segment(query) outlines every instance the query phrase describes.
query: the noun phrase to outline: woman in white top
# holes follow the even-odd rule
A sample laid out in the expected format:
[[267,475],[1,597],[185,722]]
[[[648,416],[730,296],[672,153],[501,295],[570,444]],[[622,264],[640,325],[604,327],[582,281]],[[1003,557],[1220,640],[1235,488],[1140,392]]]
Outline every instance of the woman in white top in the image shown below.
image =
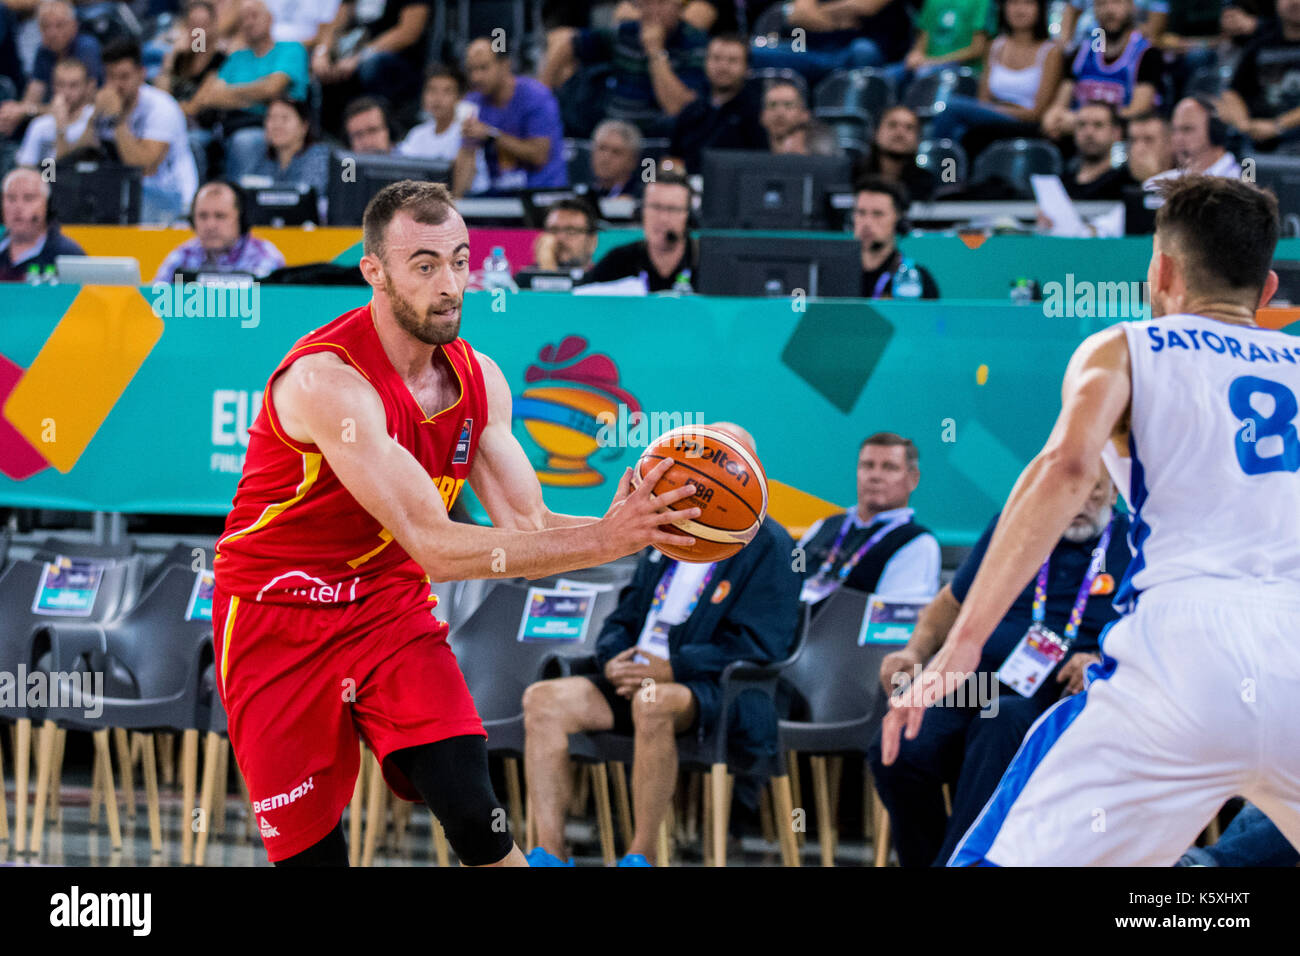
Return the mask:
[[935,115],[931,134],[933,138],[959,140],[975,127],[981,127],[982,139],[1041,135],[1039,124],[1050,104],[1063,75],[1064,62],[1060,47],[1048,39],[1047,0],[999,0],[999,30],[985,57],[978,98],[956,95],[949,99],[944,110]]

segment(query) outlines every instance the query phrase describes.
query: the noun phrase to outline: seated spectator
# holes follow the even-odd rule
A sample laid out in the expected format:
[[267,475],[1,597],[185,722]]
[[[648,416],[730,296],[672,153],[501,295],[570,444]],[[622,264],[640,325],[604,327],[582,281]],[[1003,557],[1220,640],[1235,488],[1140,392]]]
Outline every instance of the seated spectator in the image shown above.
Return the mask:
[[591,146],[591,182],[573,184],[577,193],[596,199],[623,196],[641,197],[642,192],[641,163],[642,137],[636,126],[623,120],[606,120],[595,128]]
[[[1224,144],[1224,138],[1229,132],[1218,116],[1218,110],[1212,101],[1204,97],[1192,96],[1180,100],[1173,111],[1170,132],[1170,139],[1175,167],[1155,176],[1155,180],[1183,175],[1190,173],[1239,178],[1243,169],[1236,157]],[[1212,136],[1211,127],[1218,123],[1218,133]]]
[[1168,120],[1156,113],[1148,113],[1132,118],[1128,124],[1127,166],[1133,179],[1145,185],[1158,174],[1174,168],[1175,163],[1173,154],[1171,129]]
[[333,22],[326,27],[312,54],[311,71],[323,86],[323,126],[334,133],[344,105],[360,95],[382,96],[395,104],[415,102],[420,85],[427,47],[425,37],[432,10],[431,0],[371,0],[365,3],[343,0]]
[[585,282],[607,282],[630,277],[643,276],[648,293],[694,287],[697,281],[698,245],[688,232],[693,193],[684,176],[665,162],[660,168],[654,180],[646,184],[641,214],[644,239],[616,247],[607,252],[585,276]]
[[920,142],[920,120],[916,113],[905,105],[899,104],[887,108],[881,115],[868,153],[855,171],[855,179],[873,176],[905,187],[910,197],[922,201],[930,199],[936,187],[936,177],[917,165],[917,152]]
[[[545,61],[539,75],[543,82],[567,101],[580,100],[591,123],[579,123],[579,135],[594,127],[598,116],[634,121],[647,135],[671,135],[672,119],[698,96],[708,95],[702,65],[708,35],[682,21],[682,6],[679,0],[635,0],[640,19],[619,23],[611,30],[557,28],[548,34]],[[606,92],[603,82],[584,85],[579,66],[600,66],[611,65],[615,86]]]
[[168,224],[183,213],[192,200],[198,183],[197,170],[186,132],[185,116],[176,101],[168,93],[144,83],[144,70],[140,47],[135,41],[125,40],[110,44],[103,52],[107,83],[96,95],[94,123],[88,124],[84,139],[73,144],[74,149],[93,146],[111,150],[120,162],[143,170],[141,222]]
[[51,159],[62,160],[72,152],[74,145],[82,139],[93,116],[96,87],[83,61],[72,58],[63,58],[56,66],[53,76],[54,93],[49,112],[37,117],[29,124],[16,156],[16,163],[25,166],[39,166]]
[[50,222],[49,205],[51,191],[49,183],[34,169],[19,168],[9,171],[0,185],[0,203],[5,233],[0,239],[0,282],[24,281],[29,270],[36,267],[42,274],[47,266],[52,266],[59,255],[85,255],[84,250],[75,242],[62,234],[57,223]]
[[0,104],[0,135],[10,136],[25,122],[47,111],[51,92],[54,66],[59,59],[71,57],[82,61],[97,84],[104,81],[104,70],[98,41],[88,34],[80,32],[73,6],[63,0],[41,0],[36,17],[42,39],[33,61],[32,72],[21,99]]
[[[153,84],[171,95],[180,103],[189,103],[210,75],[215,75],[225,62],[226,54],[213,43],[206,42],[206,37],[215,31],[216,7],[208,0],[191,0],[185,5],[183,19],[165,56],[160,71],[153,80]],[[196,37],[205,37],[205,43],[196,43]]]
[[702,150],[723,148],[759,150],[767,148],[767,136],[759,121],[761,104],[756,84],[747,83],[749,45],[746,38],[737,33],[713,37],[708,46],[704,68],[709,87],[709,94],[695,98],[675,118],[670,140],[670,154],[681,158],[688,170],[699,170]]
[[422,114],[428,118],[411,129],[396,149],[397,154],[422,158],[444,160],[449,164],[455,161],[461,146],[463,121],[474,113],[474,107],[462,99],[465,93],[464,82],[458,71],[441,64],[436,64],[428,70],[422,96]]
[[[650,549],[642,555],[631,583],[621,592],[618,605],[605,622],[596,645],[593,674],[534,682],[524,693],[526,781],[537,826],[537,847],[528,855],[530,865],[567,866],[568,853],[563,829],[571,778],[568,735],[592,731],[610,731],[635,737],[632,792],[635,833],[620,866],[644,866],[655,860],[659,827],[674,792],[678,767],[676,737],[710,735],[721,719],[727,722],[729,748],[751,761],[776,751],[776,714],[769,700],[755,691],[743,691],[733,710],[722,714],[720,674],[734,661],[769,663],[785,658],[793,647],[798,621],[798,577],[790,572],[791,538],[769,517],[751,543],[727,560],[710,564],[680,563]],[[737,426],[719,426],[753,444],[752,439]],[[739,778],[736,800],[746,802]]]
[[1190,848],[1175,865],[1182,867],[1196,866],[1213,867],[1284,867],[1293,868],[1300,864],[1300,853],[1270,819],[1255,805],[1247,803],[1238,813],[1213,845]]
[[597,214],[589,202],[582,199],[563,199],[555,203],[548,209],[543,230],[534,242],[534,269],[551,272],[568,271],[576,280],[593,267],[598,235]]
[[1276,15],[1274,0],[1239,0],[1223,7],[1220,17],[1220,25],[1224,36],[1230,39],[1234,46],[1244,46],[1252,40],[1263,22]]
[[867,437],[859,448],[856,470],[857,503],[855,509],[817,521],[797,544],[803,553],[804,573],[801,600],[814,606],[814,614],[823,600],[841,586],[900,600],[931,600],[938,591],[941,562],[940,546],[932,533],[914,520],[914,512],[907,502],[919,483],[918,450],[912,441],[890,432],[880,432]]
[[302,44],[310,53],[327,35],[339,9],[340,0],[265,0],[272,19],[272,39],[276,42],[290,42]]
[[1264,22],[1242,52],[1228,88],[1220,96],[1219,106],[1223,120],[1245,132],[1258,146],[1267,149],[1300,138],[1300,3],[1295,0],[1278,0],[1275,19]]
[[393,125],[387,104],[379,98],[366,96],[357,99],[349,103],[344,113],[344,132],[350,151],[357,153],[388,155],[394,151]]
[[870,298],[938,298],[941,293],[928,270],[904,256],[897,246],[899,226],[906,214],[908,198],[902,186],[878,178],[868,177],[859,181],[855,189],[855,202],[853,214],[854,237],[861,243],[862,278],[861,295]]
[[1095,0],[1094,9],[1099,27],[1105,32],[1101,53],[1094,48],[1100,44],[1082,42],[1074,54],[1054,101],[1043,117],[1042,126],[1045,135],[1054,139],[1070,134],[1077,117],[1077,109],[1082,103],[1100,100],[1115,106],[1120,117],[1126,119],[1149,111],[1158,104],[1158,89],[1162,81],[1163,63],[1161,54],[1135,26],[1133,0]]
[[471,42],[465,52],[466,71],[472,90],[465,99],[476,109],[476,115],[467,117],[462,124],[463,140],[453,175],[453,193],[458,197],[466,193],[475,174],[477,150],[482,150],[487,165],[490,192],[503,193],[527,189],[564,187],[569,183],[563,153],[563,129],[555,96],[540,81],[513,73],[508,55],[494,51],[491,39],[479,38]]
[[311,117],[306,103],[277,96],[268,106],[264,129],[267,146],[266,155],[249,169],[245,177],[260,177],[270,181],[271,186],[310,187],[315,189],[318,197],[326,197],[329,177],[330,149],[325,145],[316,141],[311,126]]
[[240,7],[240,37],[247,46],[231,53],[214,76],[210,74],[184,107],[187,117],[197,117],[203,110],[214,109],[223,111],[221,120],[226,150],[226,174],[236,180],[258,162],[266,147],[262,126],[268,103],[278,95],[305,101],[308,93],[308,63],[306,49],[300,43],[272,41],[271,16],[263,0],[242,0]]
[[18,50],[16,39],[18,24],[17,18],[7,5],[0,3],[0,87],[5,88],[0,95],[5,101],[17,100],[25,88],[27,81],[26,74]]
[[754,68],[788,68],[799,72],[813,85],[833,71],[896,63],[903,60],[911,46],[912,30],[911,18],[906,0],[870,0],[866,2],[845,2],[841,0],[794,0],[786,17],[787,26],[805,31],[797,46],[791,39],[752,48],[751,59]]
[[1143,30],[1154,46],[1166,54],[1166,62],[1173,70],[1176,89],[1181,89],[1194,72],[1201,68],[1217,66],[1219,48],[1227,38],[1223,31],[1222,19],[1225,12],[1223,3],[1207,3],[1202,0],[1166,0],[1150,6]]
[[985,0],[924,0],[919,13],[913,45],[901,63],[890,66],[886,71],[893,78],[900,93],[916,78],[926,77],[947,67],[971,66],[978,70],[989,48],[989,40],[997,31],[994,5]]
[[[934,116],[932,131],[933,138],[963,141],[969,155],[974,156],[993,139],[1038,136],[1042,134],[1040,124],[1054,98],[1061,80],[1064,60],[1060,47],[1049,39],[1047,0],[1001,0],[998,6],[997,33],[986,55],[977,99],[962,95],[949,96],[943,110]],[[966,140],[967,132],[974,128],[979,129]]]
[[775,154],[814,155],[835,155],[838,150],[833,135],[826,126],[813,118],[807,106],[802,90],[792,80],[776,79],[769,82],[764,93],[760,123],[766,131],[770,150]]
[[1127,166],[1117,168],[1112,165],[1113,148],[1122,139],[1122,126],[1113,106],[1099,101],[1081,106],[1077,113],[1073,136],[1076,152],[1066,167],[1062,180],[1067,193],[1076,200],[1122,200],[1124,187],[1136,183]]
[[[882,765],[879,730],[868,748],[868,759],[878,793],[889,812],[892,836],[902,867],[921,867],[944,863],[989,800],[1032,723],[1062,695],[1083,690],[1086,665],[1100,661],[1098,639],[1103,627],[1118,616],[1110,602],[1130,560],[1127,518],[1111,510],[1116,495],[1108,476],[1101,474],[1085,506],[1068,527],[1040,572],[1045,598],[1041,605],[1035,598],[1037,582],[1030,582],[1011,606],[985,646],[977,672],[969,680],[964,694],[931,709],[916,739],[902,739],[900,754],[891,766]],[[907,646],[884,657],[878,678],[888,694],[910,681],[944,642],[977,573],[997,523],[995,516],[954,578],[923,611]],[[1062,662],[1026,697],[995,677],[1032,625],[1038,621],[1071,644]],[[942,784],[953,785],[951,819],[945,811]],[[1076,629],[1069,624],[1075,607],[1082,614]],[[1106,545],[1099,568],[1094,563],[1094,552]]]
[[243,198],[235,188],[225,181],[210,181],[202,186],[195,195],[191,217],[191,222],[195,235],[168,254],[158,269],[153,282],[171,283],[178,273],[190,280],[205,274],[225,274],[248,275],[260,278],[285,265],[284,257],[273,244],[241,230]]

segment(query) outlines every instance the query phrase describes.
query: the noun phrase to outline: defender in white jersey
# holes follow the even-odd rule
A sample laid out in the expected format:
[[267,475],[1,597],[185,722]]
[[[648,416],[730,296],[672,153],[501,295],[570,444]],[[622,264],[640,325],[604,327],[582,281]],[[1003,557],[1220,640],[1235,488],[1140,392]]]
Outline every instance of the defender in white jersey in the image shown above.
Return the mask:
[[1277,204],[1272,194],[1230,178],[1189,176],[1164,186],[1148,278],[1154,319],[1117,325],[1084,341],[1066,369],[1062,412],[1042,452],[1027,467],[1009,497],[984,561],[945,645],[886,717],[882,748],[886,764],[897,754],[899,732],[915,737],[927,706],[947,695],[976,667],[980,648],[1084,500],[1100,454],[1134,512],[1129,540],[1135,555],[1115,601],[1125,614],[1102,634],[1103,662],[1091,666],[1087,690],[1057,703],[1032,726],[994,795],[955,851],[948,865],[1171,865],[1228,799],[1241,794],[1257,804],[1292,842],[1300,847],[1300,508],[1300,338],[1256,327],[1253,316],[1278,287],[1270,267],[1278,234]]

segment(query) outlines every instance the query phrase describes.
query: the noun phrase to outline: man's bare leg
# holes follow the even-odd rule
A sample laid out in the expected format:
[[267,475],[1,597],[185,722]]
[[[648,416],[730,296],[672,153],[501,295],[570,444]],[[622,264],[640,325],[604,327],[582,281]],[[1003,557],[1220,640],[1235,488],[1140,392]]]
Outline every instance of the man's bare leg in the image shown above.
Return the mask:
[[696,714],[696,702],[689,689],[683,684],[667,683],[637,690],[632,696],[632,711],[635,728],[635,748],[633,770],[634,837],[628,853],[644,855],[648,860],[656,861],[658,831],[676,787],[678,765],[676,735],[690,726]]
[[526,689],[523,699],[525,728],[525,779],[532,812],[537,827],[538,845],[563,861],[568,858],[564,837],[564,822],[572,791],[568,738],[573,733],[613,729],[614,717],[607,701],[593,683],[584,677],[569,677],[537,682]]

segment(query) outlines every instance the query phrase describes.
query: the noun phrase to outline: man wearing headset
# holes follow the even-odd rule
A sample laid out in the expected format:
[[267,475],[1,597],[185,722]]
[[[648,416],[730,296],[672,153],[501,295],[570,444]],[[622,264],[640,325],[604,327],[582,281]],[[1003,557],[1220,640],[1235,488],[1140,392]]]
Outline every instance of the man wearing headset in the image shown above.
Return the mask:
[[1233,153],[1225,147],[1231,128],[1221,119],[1213,102],[1201,96],[1189,96],[1178,102],[1172,114],[1171,141],[1176,167],[1151,177],[1144,186],[1149,190],[1155,188],[1152,184],[1159,180],[1191,173],[1240,178],[1241,166]]
[[655,178],[645,186],[641,215],[644,238],[640,241],[617,247],[606,253],[584,277],[584,283],[606,282],[643,275],[647,292],[688,291],[698,287],[698,245],[689,235],[689,230],[693,193],[678,164],[666,159],[658,168]]
[[855,188],[855,203],[853,211],[853,232],[861,247],[862,278],[861,295],[867,298],[917,298],[934,299],[940,296],[938,287],[928,270],[909,259],[897,247],[897,237],[906,233],[905,213],[909,201],[904,186],[875,176],[860,179]]
[[4,235],[0,240],[0,281],[22,281],[34,265],[42,272],[60,255],[85,255],[84,250],[75,242],[62,234],[57,223],[50,222],[49,210],[50,186],[35,169],[18,168],[11,171],[4,177],[0,192],[2,198]]
[[247,275],[260,278],[285,265],[284,257],[276,247],[267,240],[251,236],[242,197],[230,183],[214,180],[203,185],[195,195],[190,218],[196,236],[181,244],[166,257],[154,278],[154,282],[172,282],[177,273],[195,279],[205,274],[224,274]]

